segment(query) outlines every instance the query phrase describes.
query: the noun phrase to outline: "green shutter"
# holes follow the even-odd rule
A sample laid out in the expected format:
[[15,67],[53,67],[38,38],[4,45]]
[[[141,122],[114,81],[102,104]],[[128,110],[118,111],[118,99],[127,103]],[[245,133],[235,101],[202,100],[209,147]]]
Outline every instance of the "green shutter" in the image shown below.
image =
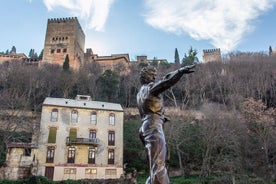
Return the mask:
[[48,143],[56,143],[56,138],[57,128],[55,127],[50,127],[49,135],[48,139]]
[[77,129],[73,128],[74,129],[70,129],[69,139],[71,143],[71,141],[75,142],[77,138]]

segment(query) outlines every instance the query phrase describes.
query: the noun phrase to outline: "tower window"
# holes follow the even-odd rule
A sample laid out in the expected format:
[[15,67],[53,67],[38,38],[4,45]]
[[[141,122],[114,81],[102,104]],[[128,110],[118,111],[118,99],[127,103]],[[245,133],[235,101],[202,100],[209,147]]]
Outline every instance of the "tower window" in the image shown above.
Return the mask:
[[57,49],[57,53],[60,53],[61,51],[61,49]]
[[50,51],[52,55],[55,51],[55,49],[52,49]]
[[65,47],[63,50],[63,53],[66,53],[67,51],[67,49]]

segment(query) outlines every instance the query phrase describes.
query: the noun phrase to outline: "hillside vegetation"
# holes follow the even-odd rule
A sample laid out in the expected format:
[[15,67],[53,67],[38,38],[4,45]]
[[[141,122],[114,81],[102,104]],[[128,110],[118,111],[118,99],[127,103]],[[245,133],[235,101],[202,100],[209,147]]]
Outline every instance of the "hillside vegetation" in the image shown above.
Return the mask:
[[[243,54],[229,55],[227,61],[223,63],[198,64],[193,74],[184,76],[178,84],[164,93],[165,105],[172,120],[165,125],[169,154],[168,160],[171,174],[180,174],[186,176],[196,174],[202,178],[206,178],[214,174],[222,174],[229,176],[225,179],[237,180],[241,176],[257,176],[267,181],[275,180],[276,166],[276,131],[275,127],[276,111],[276,58],[264,55],[247,53]],[[139,71],[144,64],[132,65],[130,75],[118,76],[119,71],[125,68],[118,68],[114,71],[101,72],[100,67],[95,63],[86,64],[80,71],[63,70],[61,66],[51,65],[44,65],[40,67],[30,66],[10,62],[0,65],[0,111],[9,110],[9,115],[1,113],[1,126],[4,131],[1,135],[1,139],[6,143],[13,140],[12,132],[17,131],[15,126],[10,126],[10,121],[20,126],[22,122],[34,123],[32,117],[25,116],[18,119],[17,113],[31,111],[35,114],[40,113],[43,101],[47,97],[75,98],[76,94],[90,95],[93,100],[119,103],[125,108],[136,108],[136,94],[140,86],[139,79]],[[140,125],[138,113],[125,113],[124,158],[128,170],[147,171],[147,166],[145,153],[138,137],[138,130]],[[160,77],[173,70],[177,69],[178,65],[173,63],[154,63],[158,69],[158,76]],[[5,145],[1,145],[1,152],[5,151]]]

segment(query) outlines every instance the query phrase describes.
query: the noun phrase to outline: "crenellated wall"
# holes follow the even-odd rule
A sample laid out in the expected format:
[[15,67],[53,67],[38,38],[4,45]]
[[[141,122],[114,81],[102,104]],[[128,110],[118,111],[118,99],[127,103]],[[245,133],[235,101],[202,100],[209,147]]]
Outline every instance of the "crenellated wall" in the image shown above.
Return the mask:
[[214,62],[221,62],[222,60],[221,56],[221,52],[219,48],[217,49],[204,49],[203,52],[203,63]]

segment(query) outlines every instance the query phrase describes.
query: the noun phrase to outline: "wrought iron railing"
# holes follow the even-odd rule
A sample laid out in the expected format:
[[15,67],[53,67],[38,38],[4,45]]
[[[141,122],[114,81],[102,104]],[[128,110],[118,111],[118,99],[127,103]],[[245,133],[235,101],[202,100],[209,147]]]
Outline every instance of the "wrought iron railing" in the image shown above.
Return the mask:
[[66,143],[67,145],[78,144],[93,145],[98,145],[98,141],[99,142],[97,138],[91,138],[93,139],[85,138],[80,138],[70,139],[70,137],[67,137],[66,139]]

